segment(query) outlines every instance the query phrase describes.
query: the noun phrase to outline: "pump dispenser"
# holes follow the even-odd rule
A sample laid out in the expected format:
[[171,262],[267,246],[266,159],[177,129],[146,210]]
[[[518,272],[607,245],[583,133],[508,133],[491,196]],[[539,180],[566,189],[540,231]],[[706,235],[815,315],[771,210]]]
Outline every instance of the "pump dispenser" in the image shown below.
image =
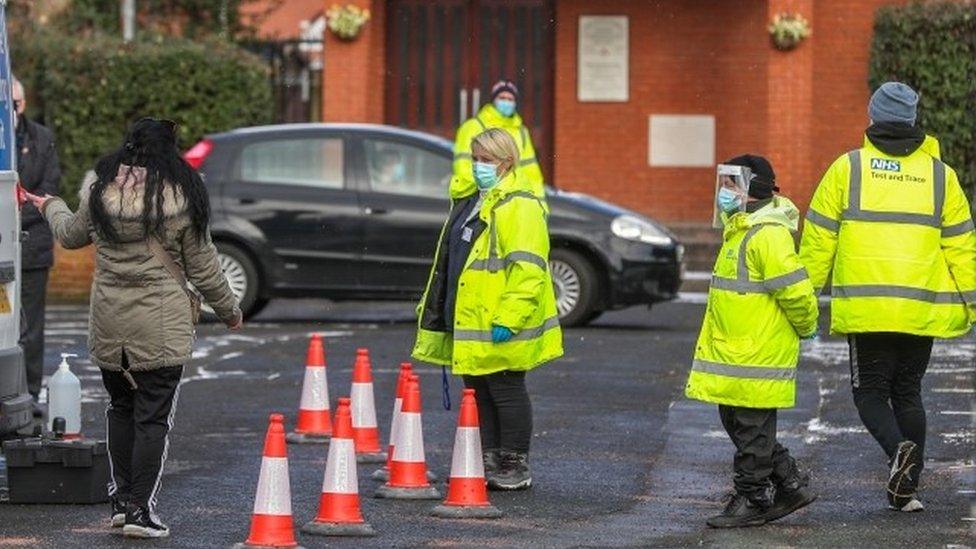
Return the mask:
[[54,420],[59,417],[64,419],[64,439],[76,439],[81,437],[81,394],[80,381],[71,371],[67,359],[71,357],[77,357],[77,354],[61,353],[62,360],[57,371],[51,377],[48,383],[48,413],[47,426],[49,431],[54,431]]

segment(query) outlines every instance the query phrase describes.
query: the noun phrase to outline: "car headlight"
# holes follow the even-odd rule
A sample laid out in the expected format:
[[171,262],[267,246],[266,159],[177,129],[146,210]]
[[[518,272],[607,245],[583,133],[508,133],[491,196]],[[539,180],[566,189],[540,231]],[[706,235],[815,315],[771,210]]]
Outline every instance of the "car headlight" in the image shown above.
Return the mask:
[[611,230],[614,235],[623,239],[643,242],[656,245],[667,246],[673,243],[672,239],[664,232],[653,224],[634,216],[628,215],[621,215],[614,219],[611,224]]

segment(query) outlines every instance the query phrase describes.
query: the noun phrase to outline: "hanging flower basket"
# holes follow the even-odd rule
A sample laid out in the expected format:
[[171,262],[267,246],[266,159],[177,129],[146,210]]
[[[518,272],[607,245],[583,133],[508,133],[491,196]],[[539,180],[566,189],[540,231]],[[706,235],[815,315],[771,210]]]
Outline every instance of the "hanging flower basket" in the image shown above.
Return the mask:
[[360,33],[362,28],[370,18],[370,11],[351,4],[343,6],[334,3],[326,12],[327,24],[329,30],[338,38],[346,41],[350,41],[356,38]]
[[768,28],[769,33],[773,44],[778,50],[784,51],[788,51],[797,47],[801,42],[812,34],[809,22],[799,14],[793,13],[782,13],[776,15],[773,19]]

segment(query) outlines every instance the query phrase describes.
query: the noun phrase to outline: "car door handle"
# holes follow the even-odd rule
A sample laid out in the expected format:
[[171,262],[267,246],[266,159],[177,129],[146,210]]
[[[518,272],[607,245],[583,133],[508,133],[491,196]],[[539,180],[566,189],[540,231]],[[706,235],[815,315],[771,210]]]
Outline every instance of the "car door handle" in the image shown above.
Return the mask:
[[243,198],[239,198],[239,203],[243,205],[252,205],[256,203],[257,201],[256,199],[249,197],[241,197]]
[[381,208],[365,207],[364,211],[366,215],[384,215],[390,212],[386,209]]

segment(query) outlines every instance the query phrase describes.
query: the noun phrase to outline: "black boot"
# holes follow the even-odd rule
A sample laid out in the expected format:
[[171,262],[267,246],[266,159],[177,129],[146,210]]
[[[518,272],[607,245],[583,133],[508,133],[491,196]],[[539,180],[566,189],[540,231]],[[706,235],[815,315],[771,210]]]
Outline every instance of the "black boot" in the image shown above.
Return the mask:
[[111,512],[111,526],[114,528],[119,528],[124,527],[126,515],[126,502],[116,495],[110,496]]
[[790,514],[808,505],[818,498],[808,487],[809,483],[809,475],[800,473],[794,470],[792,475],[777,485],[773,503],[766,513],[767,522],[777,520]]
[[725,508],[721,514],[711,517],[706,521],[709,526],[715,528],[732,528],[762,526],[767,522],[766,515],[769,507],[768,502],[756,497],[751,498],[737,492],[732,494]]
[[488,449],[483,451],[483,457],[484,471],[486,476],[497,473],[499,466],[499,458],[497,449]]
[[147,507],[143,507],[130,504],[126,508],[126,513],[125,524],[123,528],[123,533],[126,537],[137,538],[159,538],[168,537],[170,532],[168,527],[160,522],[158,518]]
[[896,454],[892,460],[887,490],[887,496],[890,509],[906,512],[922,511],[924,508],[922,504],[917,498],[917,488],[922,465],[920,449],[913,441],[903,441],[898,445]]
[[532,481],[531,474],[528,463],[528,453],[499,451],[498,471],[487,476],[488,487],[495,490],[521,490],[530,488]]

